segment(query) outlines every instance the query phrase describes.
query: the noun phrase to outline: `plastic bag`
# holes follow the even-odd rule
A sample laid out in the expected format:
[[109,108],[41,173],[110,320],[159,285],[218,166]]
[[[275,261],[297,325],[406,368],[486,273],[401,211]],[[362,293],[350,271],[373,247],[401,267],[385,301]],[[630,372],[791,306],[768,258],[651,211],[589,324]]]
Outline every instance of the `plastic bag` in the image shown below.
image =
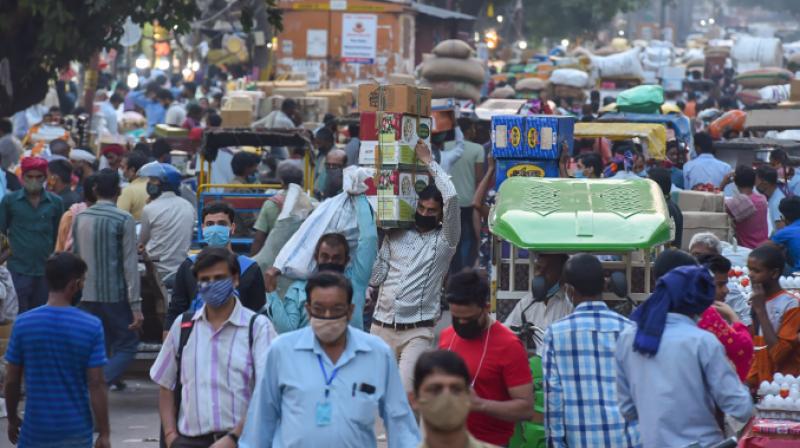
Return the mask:
[[640,59],[640,50],[636,48],[625,52],[605,57],[601,56],[592,56],[592,65],[597,71],[598,76],[604,78],[627,78],[631,77],[640,79],[644,76],[642,65]]
[[563,69],[557,69],[553,71],[550,78],[550,82],[555,85],[563,85],[581,88],[586,87],[589,81],[589,77],[587,73],[581,70],[565,68]]
[[663,87],[656,85],[642,85],[624,91],[619,94],[617,98],[617,107],[619,111],[626,112],[649,113],[657,113],[660,107],[664,102],[664,96]]
[[310,197],[305,193],[299,185],[295,184],[290,184],[287,192],[281,212],[276,220],[281,221],[293,217],[300,220],[305,220],[312,211],[314,207]]

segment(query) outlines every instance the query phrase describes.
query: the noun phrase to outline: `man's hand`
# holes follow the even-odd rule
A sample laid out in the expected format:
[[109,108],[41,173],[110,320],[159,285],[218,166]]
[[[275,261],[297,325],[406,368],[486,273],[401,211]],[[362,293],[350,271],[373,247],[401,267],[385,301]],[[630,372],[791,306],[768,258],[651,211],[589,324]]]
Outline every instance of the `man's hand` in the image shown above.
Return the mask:
[[758,311],[761,310],[765,310],[766,299],[764,290],[762,284],[754,283],[752,287],[751,302],[751,306]]
[[226,436],[217,440],[215,443],[210,446],[210,448],[235,448],[238,446],[237,445],[231,437]]
[[94,447],[95,448],[110,448],[111,446],[110,439],[108,435],[100,435],[95,442]]
[[367,309],[372,306],[373,301],[372,296],[373,298],[374,289],[372,286],[368,286],[366,290],[365,299],[364,309]]
[[18,442],[22,420],[17,416],[13,416],[9,415],[8,420],[8,436],[9,440],[12,444],[16,445]]
[[429,164],[432,162],[433,158],[431,151],[427,144],[425,144],[423,140],[419,139],[415,148],[417,158],[425,164]]
[[167,448],[170,448],[178,437],[178,433],[177,432],[173,430],[168,433],[165,434],[165,444]]
[[486,400],[478,396],[474,390],[474,389],[470,388],[470,407],[471,411],[476,412],[483,412],[485,409]]
[[134,331],[138,330],[142,327],[144,318],[142,312],[140,311],[134,311],[132,312],[133,316],[133,321],[128,327],[129,330]]
[[712,306],[719,312],[722,317],[732,324],[741,321],[736,313],[727,303],[715,301]]
[[265,291],[268,293],[274,292],[277,288],[277,278],[281,275],[281,271],[277,268],[271,267],[265,271],[264,276]]

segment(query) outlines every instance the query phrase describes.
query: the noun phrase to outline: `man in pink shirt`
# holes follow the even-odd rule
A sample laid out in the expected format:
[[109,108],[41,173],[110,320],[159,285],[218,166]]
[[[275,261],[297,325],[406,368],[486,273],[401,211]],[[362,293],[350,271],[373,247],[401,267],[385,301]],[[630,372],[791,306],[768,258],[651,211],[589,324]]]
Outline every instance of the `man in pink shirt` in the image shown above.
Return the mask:
[[[754,170],[747,166],[738,166],[733,174],[733,180],[739,193],[730,198],[726,198],[726,210],[733,218],[736,237],[739,245],[753,249],[768,240],[768,206],[766,198],[754,190],[756,174]],[[731,181],[730,176],[726,176],[721,188]]]

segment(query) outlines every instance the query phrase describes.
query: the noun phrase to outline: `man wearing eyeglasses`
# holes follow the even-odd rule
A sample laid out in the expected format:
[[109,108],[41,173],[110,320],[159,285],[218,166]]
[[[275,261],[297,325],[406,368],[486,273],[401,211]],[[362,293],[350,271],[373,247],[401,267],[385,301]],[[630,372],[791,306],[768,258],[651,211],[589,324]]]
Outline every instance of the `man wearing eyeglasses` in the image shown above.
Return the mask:
[[275,341],[266,357],[263,374],[260,378],[248,410],[246,422],[239,445],[244,448],[265,447],[375,447],[376,439],[374,431],[376,415],[380,414],[387,432],[388,448],[413,447],[421,443],[416,421],[407,400],[394,357],[385,343],[377,337],[351,328],[348,324],[355,310],[352,300],[354,292],[349,280],[337,272],[323,271],[312,276],[306,284],[307,301],[304,308],[310,317],[310,326],[283,335]]

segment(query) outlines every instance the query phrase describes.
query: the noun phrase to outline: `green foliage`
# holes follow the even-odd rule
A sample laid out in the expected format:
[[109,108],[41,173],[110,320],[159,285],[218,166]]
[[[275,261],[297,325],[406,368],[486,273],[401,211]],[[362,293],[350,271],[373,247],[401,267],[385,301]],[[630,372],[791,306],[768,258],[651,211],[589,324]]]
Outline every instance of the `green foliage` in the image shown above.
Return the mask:
[[526,20],[526,35],[540,38],[544,37],[557,38],[586,35],[591,35],[606,26],[618,12],[628,12],[648,3],[648,0],[540,0],[536,2],[524,2],[524,8]]

